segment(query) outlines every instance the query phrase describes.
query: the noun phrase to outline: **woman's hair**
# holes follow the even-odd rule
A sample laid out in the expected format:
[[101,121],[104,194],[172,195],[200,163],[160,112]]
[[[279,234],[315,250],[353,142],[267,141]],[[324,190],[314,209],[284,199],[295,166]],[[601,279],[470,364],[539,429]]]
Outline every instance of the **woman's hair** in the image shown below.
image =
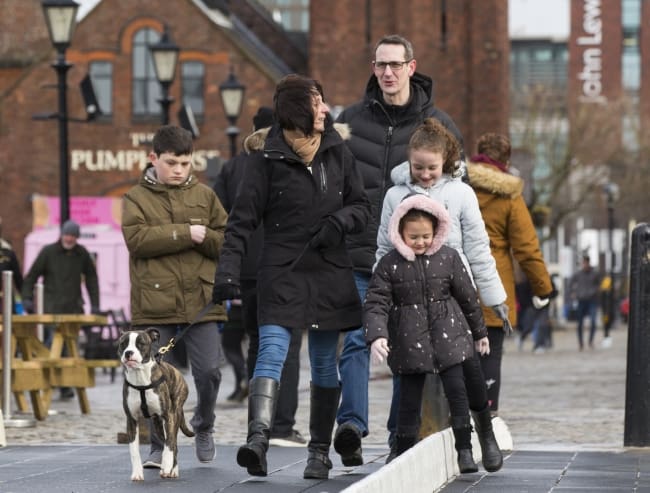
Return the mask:
[[414,149],[419,150],[423,150],[441,153],[444,159],[443,168],[443,173],[453,175],[458,171],[459,165],[457,164],[460,158],[460,147],[456,139],[447,128],[442,125],[439,121],[433,118],[427,118],[414,132],[409,142],[409,152]]
[[403,230],[407,222],[415,221],[421,219],[427,219],[431,221],[434,233],[438,226],[438,218],[428,212],[420,209],[412,208],[405,213],[400,220],[399,225],[399,232],[402,237],[403,235]]
[[289,74],[280,80],[276,87],[275,93],[273,99],[276,118],[281,128],[285,130],[298,130],[307,136],[312,135],[314,127],[314,106],[313,97],[320,95],[324,100],[324,96],[321,84],[316,80],[296,74]]
[[478,138],[477,145],[477,150],[479,154],[483,154],[500,163],[505,164],[509,163],[511,155],[511,144],[509,139],[505,135],[494,133],[485,133]]

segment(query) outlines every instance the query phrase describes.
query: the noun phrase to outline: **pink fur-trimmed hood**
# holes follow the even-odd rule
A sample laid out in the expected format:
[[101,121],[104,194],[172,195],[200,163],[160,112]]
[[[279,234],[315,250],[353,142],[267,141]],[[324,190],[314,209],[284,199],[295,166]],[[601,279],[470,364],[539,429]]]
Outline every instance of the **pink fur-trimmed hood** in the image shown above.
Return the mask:
[[402,217],[411,209],[418,209],[429,213],[438,219],[438,225],[434,234],[433,242],[424,254],[431,255],[437,252],[446,241],[450,227],[450,217],[444,206],[435,200],[423,194],[414,194],[408,196],[401,201],[392,214],[388,227],[389,239],[398,252],[406,259],[410,261],[415,260],[415,253],[410,247],[406,245],[399,232],[399,223]]

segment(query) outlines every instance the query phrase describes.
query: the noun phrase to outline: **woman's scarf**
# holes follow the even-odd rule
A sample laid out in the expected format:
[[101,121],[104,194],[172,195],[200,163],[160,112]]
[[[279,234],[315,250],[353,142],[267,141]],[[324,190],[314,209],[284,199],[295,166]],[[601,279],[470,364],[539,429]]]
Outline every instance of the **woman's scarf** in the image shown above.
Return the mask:
[[320,146],[321,138],[321,133],[317,133],[312,136],[305,136],[300,130],[283,130],[283,135],[286,141],[292,149],[303,161],[309,167]]
[[490,164],[496,167],[505,173],[508,173],[508,166],[505,164],[492,158],[485,154],[479,154],[472,157],[470,161],[477,163],[485,163]]

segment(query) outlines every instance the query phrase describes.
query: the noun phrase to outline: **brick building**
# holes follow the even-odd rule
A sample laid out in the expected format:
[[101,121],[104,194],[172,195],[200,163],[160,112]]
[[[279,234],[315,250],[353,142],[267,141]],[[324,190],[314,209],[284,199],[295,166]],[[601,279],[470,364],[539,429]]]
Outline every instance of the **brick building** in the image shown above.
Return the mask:
[[[384,34],[401,33],[414,43],[419,71],[434,78],[436,104],[452,116],[463,133],[469,153],[478,134],[489,130],[508,131],[508,59],[507,0],[395,1],[330,0],[310,2],[308,42],[300,43],[295,33],[285,32],[256,0],[100,0],[79,22],[65,58],[74,65],[68,73],[68,113],[72,119],[86,116],[77,84],[90,73],[103,113],[95,122],[69,124],[70,195],[75,196],[118,197],[138,179],[149,149],[147,141],[160,123],[159,89],[149,57],[148,45],[157,41],[166,25],[180,52],[175,81],[171,87],[173,124],[181,101],[192,106],[201,133],[195,145],[199,175],[207,181],[210,165],[228,154],[227,123],[220,100],[219,86],[232,70],[247,89],[239,125],[245,135],[258,105],[270,105],[276,81],[288,72],[304,72],[322,81],[329,104],[345,106],[360,98],[370,73],[373,43]],[[32,228],[34,194],[57,197],[59,190],[59,161],[57,121],[32,120],[33,114],[57,111],[56,75],[51,65],[56,56],[50,42],[39,0],[2,0],[0,22],[0,214],[3,218],[3,235],[13,242],[21,259],[23,239]]]

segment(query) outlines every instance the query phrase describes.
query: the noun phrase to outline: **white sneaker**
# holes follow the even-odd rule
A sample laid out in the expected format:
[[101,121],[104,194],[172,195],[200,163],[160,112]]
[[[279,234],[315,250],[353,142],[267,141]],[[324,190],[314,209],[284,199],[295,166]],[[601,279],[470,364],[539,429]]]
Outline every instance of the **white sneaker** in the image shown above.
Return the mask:
[[607,336],[609,337],[606,337],[602,340],[601,345],[602,348],[610,348],[612,347],[613,341],[611,336]]

